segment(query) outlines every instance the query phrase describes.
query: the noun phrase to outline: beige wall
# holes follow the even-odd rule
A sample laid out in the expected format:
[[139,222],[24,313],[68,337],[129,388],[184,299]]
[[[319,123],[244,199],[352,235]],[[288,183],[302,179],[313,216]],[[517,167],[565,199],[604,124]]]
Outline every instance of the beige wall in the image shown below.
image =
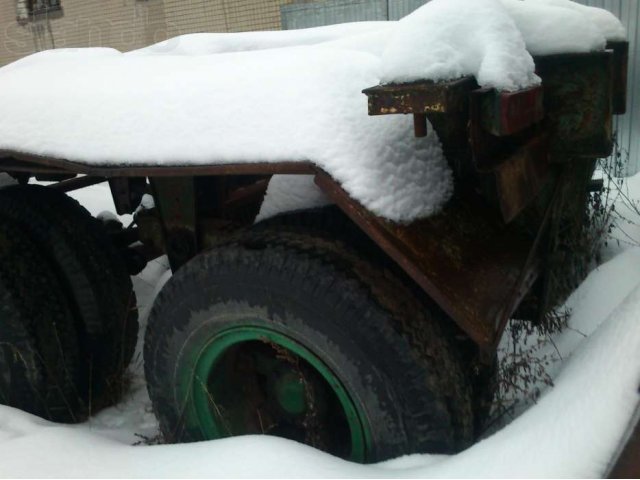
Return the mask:
[[0,0],[0,25],[2,29],[0,43],[0,66],[37,51],[52,48],[96,46],[106,46],[125,51],[145,46],[179,34],[198,32],[228,32],[254,30],[276,30],[281,28],[280,15],[280,6],[293,0],[61,0],[62,12],[53,12],[47,16],[40,16],[21,23],[16,20],[16,0]]

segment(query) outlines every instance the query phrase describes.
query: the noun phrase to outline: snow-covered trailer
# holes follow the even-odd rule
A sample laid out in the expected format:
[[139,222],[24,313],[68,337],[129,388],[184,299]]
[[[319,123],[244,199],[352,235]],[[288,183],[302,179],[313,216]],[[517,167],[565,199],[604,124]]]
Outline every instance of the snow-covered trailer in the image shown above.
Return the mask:
[[[82,67],[69,62],[74,52],[62,52],[38,70],[55,83],[55,72],[69,71],[57,85],[66,98],[31,115],[24,112],[38,103],[33,91],[3,104],[5,120],[0,121],[0,168],[23,184],[0,190],[0,294],[3,298],[0,322],[0,391],[3,402],[59,421],[78,421],[119,397],[122,376],[132,356],[138,329],[135,297],[129,275],[139,272],[150,259],[166,254],[174,274],[156,299],[145,334],[144,359],[149,392],[166,441],[189,441],[261,432],[291,438],[355,461],[374,461],[414,452],[453,452],[470,445],[480,430],[492,396],[496,349],[509,317],[539,321],[558,298],[554,282],[558,259],[566,258],[562,240],[580,227],[596,159],[608,156],[613,148],[612,118],[625,109],[627,42],[611,40],[603,50],[534,56],[538,84],[508,91],[482,87],[477,77],[371,85],[358,100],[371,116],[410,115],[413,122],[400,124],[403,138],[438,138],[454,180],[453,195],[437,208],[412,216],[405,212],[422,208],[392,194],[392,204],[376,204],[376,197],[413,188],[411,181],[375,177],[379,192],[342,178],[344,165],[319,161],[303,150],[290,160],[249,161],[241,149],[236,162],[228,152],[196,162],[145,160],[143,152],[200,153],[199,137],[186,130],[168,140],[157,117],[173,115],[189,120],[169,95],[165,112],[145,116],[157,134],[154,141],[139,145],[140,120],[109,110],[111,102],[125,108],[110,86],[120,81],[115,75],[97,86],[86,78],[106,72],[105,61],[124,62],[123,77],[143,63],[152,75],[157,64],[145,57],[112,58],[109,52],[95,52],[101,63]],[[242,115],[225,117],[211,133],[218,149],[237,140],[223,126],[229,121],[252,149],[277,148],[261,138],[278,139],[279,117],[272,117],[276,128],[264,127],[237,98],[224,91],[231,113],[236,106]],[[134,214],[133,226],[122,230],[94,219],[65,192],[108,181],[118,214]],[[255,222],[275,183],[287,193],[304,185],[319,189],[327,206],[288,210]],[[0,73],[0,84],[15,95],[39,62],[29,58]],[[332,50],[314,76],[333,65],[361,59]],[[189,88],[173,70],[154,92]],[[252,98],[259,117],[291,105]],[[38,121],[52,112],[65,119],[40,137]],[[290,54],[313,71],[307,54],[326,54],[315,50],[295,50]],[[350,112],[329,106],[322,128]],[[266,65],[282,67],[272,50],[255,56]],[[85,111],[68,100],[75,93],[94,110]],[[236,83],[246,84],[235,63],[227,62]],[[301,137],[311,117],[294,118]],[[121,146],[110,141],[131,136],[125,157]],[[70,129],[71,133],[51,143],[51,132]],[[144,90],[126,98],[135,110]],[[32,178],[55,182],[47,187],[28,184]],[[33,128],[33,139],[19,135],[20,128]],[[91,136],[90,149],[75,146]],[[326,82],[345,71],[329,70]],[[196,97],[206,110],[208,97]],[[184,70],[201,67],[184,61]],[[369,143],[376,139],[356,130]],[[386,147],[406,149],[404,142]]]

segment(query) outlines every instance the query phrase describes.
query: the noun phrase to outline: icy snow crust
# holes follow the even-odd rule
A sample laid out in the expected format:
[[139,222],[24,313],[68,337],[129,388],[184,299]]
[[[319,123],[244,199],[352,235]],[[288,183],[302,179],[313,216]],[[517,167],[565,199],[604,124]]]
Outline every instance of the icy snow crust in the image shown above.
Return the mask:
[[[602,49],[608,35],[616,38],[625,32],[612,15],[558,0],[434,0],[399,22],[365,22],[297,31],[187,35],[127,54],[110,49],[77,49],[40,52],[0,69],[0,149],[49,156],[95,165],[179,165],[293,161],[310,161],[331,174],[353,198],[377,215],[405,223],[437,212],[452,194],[452,177],[435,134],[419,140],[412,137],[410,116],[369,117],[362,89],[381,83],[424,79],[443,80],[474,74],[481,85],[510,91],[539,83],[531,54]],[[307,203],[316,203],[318,194],[311,185]]]

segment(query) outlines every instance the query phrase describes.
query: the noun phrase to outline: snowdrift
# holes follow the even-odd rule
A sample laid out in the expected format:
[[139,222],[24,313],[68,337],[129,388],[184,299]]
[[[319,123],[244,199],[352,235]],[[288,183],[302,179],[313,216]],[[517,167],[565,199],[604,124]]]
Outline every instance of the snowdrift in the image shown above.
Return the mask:
[[171,165],[311,161],[332,175],[352,196],[375,214],[404,223],[437,212],[452,194],[452,177],[435,134],[419,140],[411,136],[411,118],[399,116],[368,117],[363,89],[380,83],[451,79],[473,74],[482,86],[513,90],[539,84],[531,54],[603,50],[607,40],[624,37],[624,30],[616,18],[606,12],[559,0],[434,0],[399,22],[368,22],[297,31],[189,35],[127,54],[104,48],[43,51],[0,69],[0,150],[55,157],[92,165]]

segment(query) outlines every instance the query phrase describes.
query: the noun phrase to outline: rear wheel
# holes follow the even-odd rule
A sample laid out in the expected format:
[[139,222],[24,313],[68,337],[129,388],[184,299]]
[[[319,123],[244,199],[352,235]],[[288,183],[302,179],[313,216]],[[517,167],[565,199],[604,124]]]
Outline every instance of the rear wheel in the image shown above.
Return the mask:
[[60,286],[48,259],[40,254],[36,246],[26,233],[5,220],[0,226],[0,291],[2,299],[2,308],[0,312],[0,378],[0,403],[10,405],[55,421],[71,422],[83,419],[87,413],[86,397],[82,394],[88,389],[81,375],[82,366],[75,327],[68,300]]
[[37,250],[51,262],[57,276],[54,283],[60,286],[64,295],[70,300],[77,334],[76,341],[82,356],[77,366],[84,371],[77,388],[93,412],[117,401],[122,393],[123,375],[134,351],[138,328],[135,300],[131,281],[123,261],[118,255],[99,222],[74,200],[61,192],[39,186],[30,185],[9,187],[0,190],[0,218],[14,222],[33,238]]
[[293,439],[355,461],[376,461],[414,452],[452,453],[471,442],[473,417],[469,390],[455,349],[440,327],[438,314],[430,311],[390,274],[381,272],[334,242],[299,235],[259,232],[195,258],[176,273],[160,294],[150,316],[145,345],[145,367],[150,395],[164,435],[170,440],[201,440],[241,434],[264,433]]

